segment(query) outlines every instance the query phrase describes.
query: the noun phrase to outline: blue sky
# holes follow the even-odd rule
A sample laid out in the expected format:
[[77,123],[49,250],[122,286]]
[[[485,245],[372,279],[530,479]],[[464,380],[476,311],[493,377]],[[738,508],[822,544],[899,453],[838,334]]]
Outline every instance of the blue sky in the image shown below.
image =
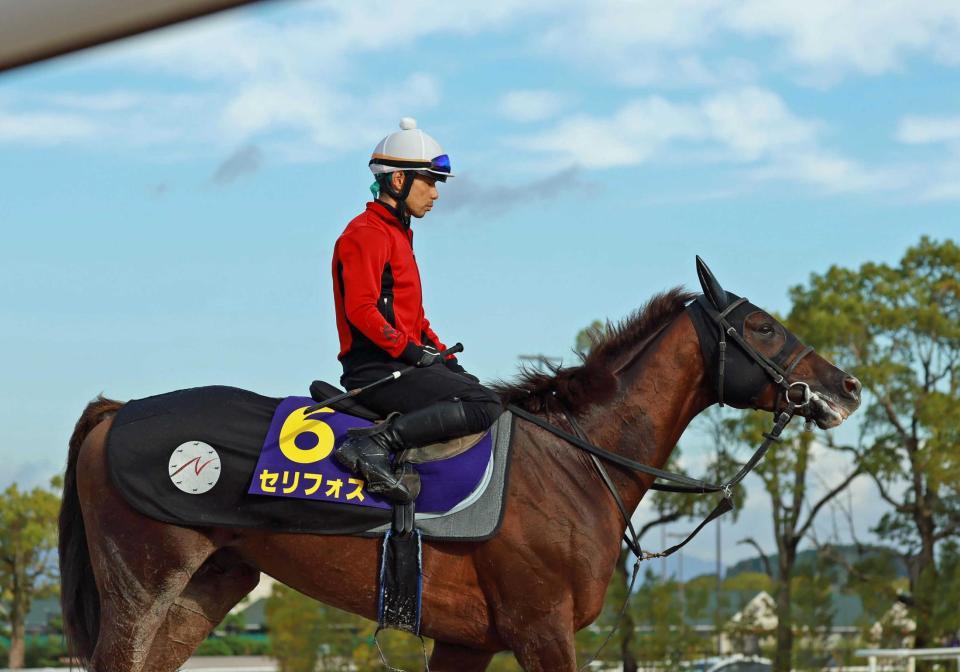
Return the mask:
[[[228,13],[0,76],[0,372],[0,482],[40,483],[63,467],[66,437],[86,401],[100,392],[122,400],[200,384],[230,384],[277,396],[302,393],[313,378],[339,379],[328,263],[334,239],[369,196],[368,153],[407,114],[447,149],[458,177],[443,186],[437,209],[414,226],[428,314],[444,340],[465,342],[464,365],[485,379],[511,376],[521,354],[567,355],[577,330],[597,318],[619,318],[664,287],[695,284],[694,254],[702,254],[726,286],[775,311],[788,309],[787,289],[832,265],[895,260],[922,235],[954,238],[960,229],[960,14],[957,3],[752,0],[657,2],[504,0],[481,2],[277,2]],[[741,524],[767,526],[759,492]],[[877,518],[865,483],[857,491],[865,523]],[[691,552],[709,555],[710,540]]]

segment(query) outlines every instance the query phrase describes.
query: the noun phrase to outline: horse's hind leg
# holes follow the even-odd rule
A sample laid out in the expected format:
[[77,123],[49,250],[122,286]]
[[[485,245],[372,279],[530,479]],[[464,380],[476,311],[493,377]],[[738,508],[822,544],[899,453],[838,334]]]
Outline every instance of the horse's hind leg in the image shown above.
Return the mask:
[[156,633],[162,626],[171,605],[181,595],[195,573],[216,549],[214,543],[200,531],[166,524],[144,517],[129,506],[113,487],[107,473],[103,439],[106,432],[100,426],[87,437],[77,463],[77,482],[82,505],[90,558],[96,582],[100,605],[99,633],[90,663],[90,672],[144,672]]
[[491,652],[476,650],[436,640],[430,659],[430,669],[434,672],[482,672],[486,670],[493,656]]
[[[100,597],[100,631],[90,666],[92,672],[145,672],[155,636],[167,617],[170,608],[188,585],[191,577],[204,560],[195,555],[208,555],[213,550],[205,538],[189,530],[167,526],[165,530],[142,529],[142,533],[152,538],[149,546],[141,545],[141,558],[133,555],[113,539],[104,539],[100,549],[90,548]],[[189,547],[194,553],[177,553]]]
[[230,550],[220,550],[208,559],[194,575],[182,593],[169,608],[164,622],[153,641],[148,662],[142,672],[174,672],[185,662],[216,625],[221,622],[230,610],[257,585],[260,576],[258,571],[243,563]]

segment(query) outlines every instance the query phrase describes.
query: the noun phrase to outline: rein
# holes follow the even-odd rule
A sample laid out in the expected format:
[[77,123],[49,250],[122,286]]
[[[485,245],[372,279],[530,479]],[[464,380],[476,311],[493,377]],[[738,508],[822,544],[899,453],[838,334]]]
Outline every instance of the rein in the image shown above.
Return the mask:
[[[771,432],[764,434],[765,439],[750,458],[732,478],[721,484],[717,484],[666,471],[635,461],[594,445],[586,439],[570,433],[534,414],[511,403],[507,407],[512,413],[546,430],[594,456],[628,469],[646,474],[670,483],[653,483],[649,489],[660,491],[699,494],[721,492],[723,496],[716,506],[687,538],[675,545],[658,553],[642,552],[635,532],[631,528],[632,538],[625,537],[625,541],[632,552],[642,559],[646,559],[669,556],[684,546],[708,523],[732,509],[732,489],[750,473],[774,442],[780,442],[779,436],[795,414],[795,409],[781,411]],[[630,519],[616,490],[610,489],[620,504],[621,513],[631,529]],[[565,416],[572,425],[576,422],[570,414],[565,412]],[[612,483],[607,476],[604,481],[611,488]]]

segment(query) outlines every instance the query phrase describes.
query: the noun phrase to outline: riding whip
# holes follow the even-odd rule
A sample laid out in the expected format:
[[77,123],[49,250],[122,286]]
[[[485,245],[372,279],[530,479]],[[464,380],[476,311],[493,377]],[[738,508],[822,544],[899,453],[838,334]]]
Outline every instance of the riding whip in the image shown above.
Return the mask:
[[[394,372],[389,375],[361,387],[352,389],[324,400],[308,408],[304,411],[304,415],[309,414],[329,405],[345,399],[355,397],[367,390],[397,379],[412,370],[418,368],[416,365],[411,365]],[[464,347],[462,343],[458,343],[439,353],[439,359],[445,359],[447,356],[458,353],[463,351]]]

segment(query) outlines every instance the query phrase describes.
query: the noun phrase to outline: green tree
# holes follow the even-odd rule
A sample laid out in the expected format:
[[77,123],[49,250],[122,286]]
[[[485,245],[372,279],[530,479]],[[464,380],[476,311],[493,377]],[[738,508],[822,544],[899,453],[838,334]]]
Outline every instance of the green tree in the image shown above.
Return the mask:
[[960,631],[960,611],[957,607],[960,603],[960,545],[956,540],[952,539],[943,543],[940,553],[938,570],[939,578],[937,586],[938,599],[934,601],[934,610],[931,620],[936,631],[943,634],[949,640],[951,634],[955,637]]
[[[403,670],[413,670],[424,669],[425,653],[428,659],[432,651],[433,641],[424,637],[423,643],[416,635],[395,630],[382,630],[376,636],[386,661],[391,667]],[[352,656],[352,662],[356,669],[362,672],[378,672],[384,668],[374,637],[377,627],[376,622],[364,621],[363,627],[359,633],[362,644],[355,647]]]
[[317,666],[320,646],[323,640],[322,624],[323,616],[320,603],[287,586],[277,583],[273,588],[265,608],[265,618],[273,657],[277,660],[279,672],[314,672]]
[[799,566],[792,579],[791,593],[793,597],[793,624],[800,640],[794,657],[798,669],[821,669],[825,664],[828,653],[829,631],[836,615],[834,604],[832,597],[835,589],[826,555],[820,555],[815,562]]
[[[13,483],[0,496],[0,585],[6,586],[2,596],[4,611],[8,616],[11,641],[8,666],[12,669],[21,669],[25,662],[25,621],[33,599],[44,592],[49,592],[56,583],[56,564],[57,522],[60,499],[51,489],[38,487],[24,493]],[[50,484],[54,490],[61,486],[57,477]]]
[[681,661],[710,654],[713,649],[712,643],[697,633],[696,624],[705,616],[710,593],[713,589],[712,581],[702,582],[692,581],[685,585],[671,578],[666,580],[647,570],[643,584],[637,592],[634,611],[634,618],[637,625],[636,641],[638,650],[642,652],[645,660],[670,663],[673,670]]
[[314,672],[318,666],[325,671],[345,670],[352,669],[352,659],[354,652],[364,641],[362,632],[370,622],[363,618],[320,603],[287,586],[278,583],[274,586],[265,608],[266,622],[273,657],[277,660],[280,672]]
[[[786,430],[781,437],[781,442],[773,445],[753,472],[759,477],[770,500],[774,537],[777,549],[776,567],[772,566],[769,558],[755,539],[748,537],[740,542],[753,546],[760,553],[766,571],[773,580],[777,615],[776,646],[774,657],[774,671],[779,672],[790,672],[794,663],[794,615],[793,594],[796,559],[800,542],[808,533],[818,513],[861,473],[861,468],[856,466],[827,491],[814,501],[810,502],[809,473],[813,433]],[[740,441],[742,446],[752,448],[760,444],[770,422],[767,414],[756,412],[726,421],[731,435]]]
[[866,263],[856,270],[835,266],[822,275],[813,274],[808,284],[791,289],[794,307],[790,318],[804,325],[804,334],[809,342],[863,382],[862,435],[855,445],[839,446],[851,452],[874,482],[881,498],[889,507],[874,532],[902,547],[909,574],[909,589],[900,599],[916,622],[915,646],[932,646],[947,633],[942,608],[943,567],[938,567],[938,546],[960,532],[960,410],[960,247],[953,241],[937,242],[925,237],[906,251],[898,265]]
[[590,350],[595,342],[601,337],[607,328],[604,322],[595,319],[591,324],[578,332],[575,339],[575,351],[582,354],[587,354]]
[[731,576],[726,577],[723,582],[723,589],[731,591],[748,591],[755,592],[764,591],[770,593],[774,590],[772,579],[768,574],[756,572],[742,572]]

